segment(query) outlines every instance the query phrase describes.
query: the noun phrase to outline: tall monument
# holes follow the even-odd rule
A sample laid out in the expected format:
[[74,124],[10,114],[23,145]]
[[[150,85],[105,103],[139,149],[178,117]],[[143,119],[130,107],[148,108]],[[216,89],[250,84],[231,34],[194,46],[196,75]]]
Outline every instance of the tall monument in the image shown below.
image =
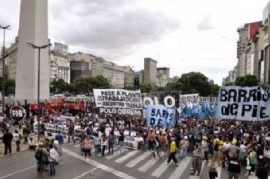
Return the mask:
[[[20,14],[19,31],[19,35],[18,54],[16,74],[16,89],[15,96],[16,100],[22,101],[27,100],[30,102],[36,102],[38,95],[38,61],[39,59],[38,54],[38,50],[31,47],[28,43],[34,44],[40,46],[48,44],[48,0],[21,0]],[[40,100],[42,101],[49,98],[49,49],[45,48],[40,50]]]

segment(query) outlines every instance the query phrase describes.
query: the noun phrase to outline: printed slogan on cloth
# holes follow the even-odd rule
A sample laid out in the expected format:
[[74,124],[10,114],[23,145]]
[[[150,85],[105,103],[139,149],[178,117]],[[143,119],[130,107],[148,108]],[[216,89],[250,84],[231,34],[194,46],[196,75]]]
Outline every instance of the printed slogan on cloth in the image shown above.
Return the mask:
[[235,119],[239,120],[258,121],[264,121],[270,119],[270,93],[269,89],[264,89],[258,86],[256,87],[249,87],[229,86],[225,86],[220,89],[218,98],[218,102],[217,117],[220,119]]
[[142,107],[143,109],[142,103],[141,94],[140,90],[136,90],[132,91],[130,90],[116,89],[95,89],[93,90],[94,94],[95,102],[96,107],[100,108],[100,113],[111,114],[115,114],[132,115],[141,116],[142,114]]

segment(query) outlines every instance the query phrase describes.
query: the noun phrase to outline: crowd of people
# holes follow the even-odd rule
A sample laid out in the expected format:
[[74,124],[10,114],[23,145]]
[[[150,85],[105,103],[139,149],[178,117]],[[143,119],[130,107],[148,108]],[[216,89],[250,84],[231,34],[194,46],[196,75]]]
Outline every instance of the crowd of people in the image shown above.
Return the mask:
[[[67,125],[68,130],[67,137],[67,142],[71,142],[75,143],[76,139],[80,142],[82,152],[86,159],[92,157],[92,149],[95,148],[94,155],[99,156],[112,155],[115,144],[119,145],[121,153],[125,153],[124,144],[124,136],[131,135],[135,137],[140,137],[142,141],[139,146],[139,149],[152,151],[154,159],[156,157],[162,158],[166,155],[168,165],[173,160],[174,164],[178,166],[179,158],[184,158],[188,155],[193,157],[191,175],[200,175],[203,160],[208,161],[207,163],[209,170],[209,178],[214,179],[218,176],[217,167],[223,167],[227,169],[229,174],[229,179],[233,178],[238,179],[244,167],[247,176],[252,174],[261,179],[267,178],[270,165],[270,126],[268,122],[250,122],[230,120],[218,120],[210,118],[201,121],[194,119],[182,120],[178,120],[174,128],[166,129],[161,126],[150,126],[146,127],[146,123],[144,119],[127,116],[107,115],[109,116],[92,114],[94,115],[78,116],[75,121],[70,121]],[[55,175],[55,165],[62,154],[62,146],[65,137],[59,130],[54,138],[48,134],[45,138],[44,132],[46,129],[43,125],[47,123],[53,123],[55,116],[50,114],[42,117],[40,132],[42,137],[42,143],[35,144],[29,134],[34,132],[34,119],[26,120],[22,125],[22,135],[17,130],[12,134],[9,129],[10,124],[6,121],[1,122],[1,128],[4,133],[2,141],[5,145],[5,154],[11,154],[11,144],[13,139],[16,144],[16,151],[20,151],[20,142],[28,143],[29,149],[37,151],[35,155],[37,162],[38,175],[42,175],[48,166],[50,175]],[[83,131],[80,135],[76,134],[75,126],[80,126],[80,130]],[[42,151],[42,157],[40,157],[40,151]]]

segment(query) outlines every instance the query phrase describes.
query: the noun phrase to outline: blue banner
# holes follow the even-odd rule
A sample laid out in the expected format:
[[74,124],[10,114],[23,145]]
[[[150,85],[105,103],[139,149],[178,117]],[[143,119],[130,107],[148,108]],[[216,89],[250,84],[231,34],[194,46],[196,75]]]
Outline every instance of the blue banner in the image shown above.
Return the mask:
[[167,108],[168,115],[167,119],[166,123],[167,121],[166,125],[167,124],[166,128],[171,129],[169,128],[174,128],[176,122],[175,115],[175,108]]
[[147,108],[147,127],[151,127],[149,126],[155,127],[153,126],[165,127],[167,126],[168,110],[168,108],[162,105],[148,105]]

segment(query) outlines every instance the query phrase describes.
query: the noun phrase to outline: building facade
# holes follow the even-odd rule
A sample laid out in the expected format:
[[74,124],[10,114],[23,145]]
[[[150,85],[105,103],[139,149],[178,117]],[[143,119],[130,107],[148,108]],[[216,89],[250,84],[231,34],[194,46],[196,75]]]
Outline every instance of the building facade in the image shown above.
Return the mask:
[[169,81],[170,75],[170,68],[166,67],[160,67],[158,68],[157,69],[157,86],[161,87],[165,87]]
[[152,85],[156,85],[157,75],[157,61],[150,58],[144,58],[144,68],[143,81],[144,83],[148,83]]

